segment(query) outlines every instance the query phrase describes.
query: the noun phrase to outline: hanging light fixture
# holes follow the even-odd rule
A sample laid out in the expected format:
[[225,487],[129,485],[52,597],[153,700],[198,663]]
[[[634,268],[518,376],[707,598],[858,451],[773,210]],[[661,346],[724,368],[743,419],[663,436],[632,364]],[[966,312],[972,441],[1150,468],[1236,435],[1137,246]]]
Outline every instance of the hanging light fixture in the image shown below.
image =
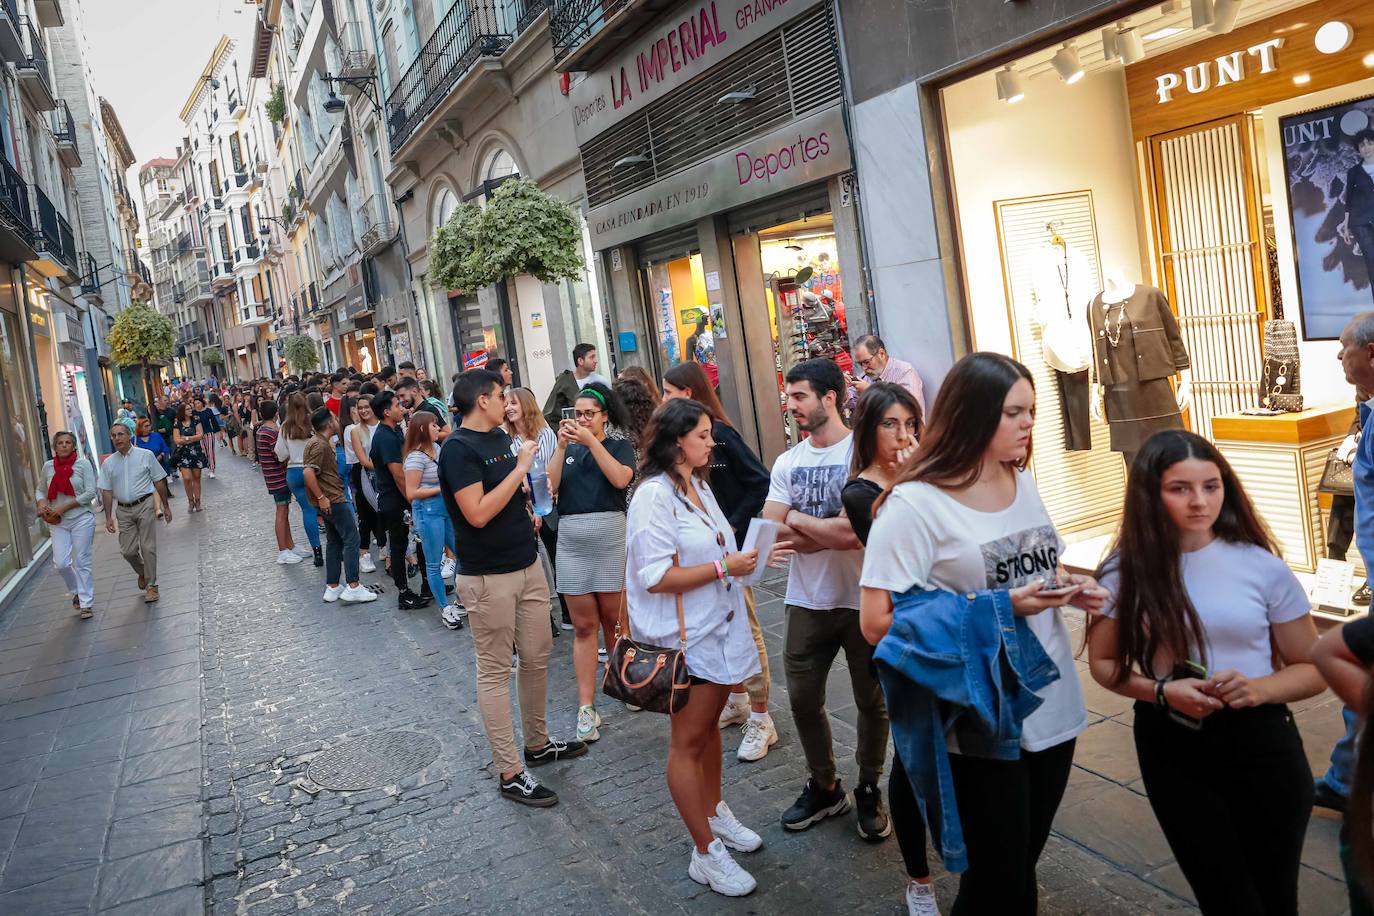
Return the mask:
[[1137,29],[1130,27],[1119,32],[1117,40],[1119,53],[1124,64],[1131,65],[1145,58],[1145,50],[1143,41]]
[[1241,0],[1214,0],[1213,6],[1214,16],[1213,20],[1208,29],[1217,34],[1227,34],[1235,27],[1241,4]]
[[1194,29],[1210,28],[1215,20],[1215,15],[1212,0],[1191,0],[1191,11],[1192,25]]
[[1052,58],[1052,65],[1060,77],[1066,84],[1071,85],[1083,78],[1085,72],[1080,63],[1079,54],[1076,48],[1070,43],[1066,43]]
[[1012,104],[1019,103],[1025,96],[1023,77],[1008,65],[996,73],[996,81],[999,100]]
[[1110,62],[1119,58],[1119,54],[1117,36],[1117,28],[1114,26],[1110,26],[1101,30],[1101,41],[1103,52],[1105,62]]

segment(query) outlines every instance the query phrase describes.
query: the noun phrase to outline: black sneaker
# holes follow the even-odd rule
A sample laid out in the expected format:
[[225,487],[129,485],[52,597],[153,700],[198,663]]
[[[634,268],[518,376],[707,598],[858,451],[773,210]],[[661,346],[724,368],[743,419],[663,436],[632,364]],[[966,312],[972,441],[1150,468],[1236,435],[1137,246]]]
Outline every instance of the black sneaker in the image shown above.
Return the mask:
[[525,749],[524,754],[526,762],[529,766],[540,766],[560,760],[576,758],[586,754],[588,749],[585,743],[577,740],[563,741],[556,739],[551,739],[544,747],[537,750]]
[[1315,780],[1313,803],[1315,807],[1319,807],[1345,814],[1347,806],[1348,799],[1337,792],[1322,779]]
[[536,807],[549,807],[557,804],[559,800],[555,792],[539,783],[528,771],[522,771],[508,780],[502,779],[499,788],[500,794],[505,798],[524,805]]
[[1352,602],[1355,606],[1362,607],[1369,607],[1371,604],[1371,589],[1368,583],[1364,583],[1356,590],[1352,596]]
[[782,815],[782,824],[786,829],[798,831],[807,829],[825,818],[847,812],[851,805],[848,795],[843,789],[841,781],[837,780],[834,789],[827,791],[820,788],[813,779],[809,778],[803,791],[795,803]]
[[398,602],[400,609],[407,610],[421,609],[428,606],[432,601],[407,589],[400,594]]
[[318,568],[323,567],[325,562],[322,550],[320,547],[313,547],[313,558],[314,566]]
[[858,833],[866,840],[873,842],[881,841],[892,833],[892,824],[882,802],[881,789],[876,784],[859,783],[854,792],[854,801],[857,811]]

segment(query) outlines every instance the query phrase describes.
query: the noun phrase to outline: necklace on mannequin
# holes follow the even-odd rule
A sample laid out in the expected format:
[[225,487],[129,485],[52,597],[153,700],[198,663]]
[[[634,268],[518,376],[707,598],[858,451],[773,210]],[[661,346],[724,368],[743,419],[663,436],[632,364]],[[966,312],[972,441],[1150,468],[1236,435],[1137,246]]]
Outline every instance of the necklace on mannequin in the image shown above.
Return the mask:
[[1122,300],[1118,305],[1117,319],[1114,331],[1111,319],[1111,310],[1113,303],[1103,301],[1104,317],[1104,327],[1109,344],[1114,348],[1118,348],[1121,337],[1125,318],[1126,306],[1126,301]]

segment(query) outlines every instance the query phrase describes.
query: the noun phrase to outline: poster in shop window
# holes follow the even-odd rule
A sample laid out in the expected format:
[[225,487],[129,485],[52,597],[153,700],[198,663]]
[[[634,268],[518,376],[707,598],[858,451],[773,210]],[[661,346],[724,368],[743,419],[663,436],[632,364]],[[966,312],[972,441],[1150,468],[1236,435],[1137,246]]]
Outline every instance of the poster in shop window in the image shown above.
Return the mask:
[[1374,96],[1280,118],[1287,187],[1291,215],[1304,339],[1337,339],[1348,320],[1357,313],[1374,309]]

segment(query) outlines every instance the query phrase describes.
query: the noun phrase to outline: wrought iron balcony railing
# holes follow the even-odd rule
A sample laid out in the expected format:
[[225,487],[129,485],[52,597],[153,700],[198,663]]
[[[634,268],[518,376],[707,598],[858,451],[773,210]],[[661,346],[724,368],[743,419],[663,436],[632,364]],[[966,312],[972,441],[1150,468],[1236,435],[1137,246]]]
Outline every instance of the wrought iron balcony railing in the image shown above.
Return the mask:
[[552,0],[549,27],[555,60],[561,60],[597,32],[613,17],[628,5],[628,0]]

